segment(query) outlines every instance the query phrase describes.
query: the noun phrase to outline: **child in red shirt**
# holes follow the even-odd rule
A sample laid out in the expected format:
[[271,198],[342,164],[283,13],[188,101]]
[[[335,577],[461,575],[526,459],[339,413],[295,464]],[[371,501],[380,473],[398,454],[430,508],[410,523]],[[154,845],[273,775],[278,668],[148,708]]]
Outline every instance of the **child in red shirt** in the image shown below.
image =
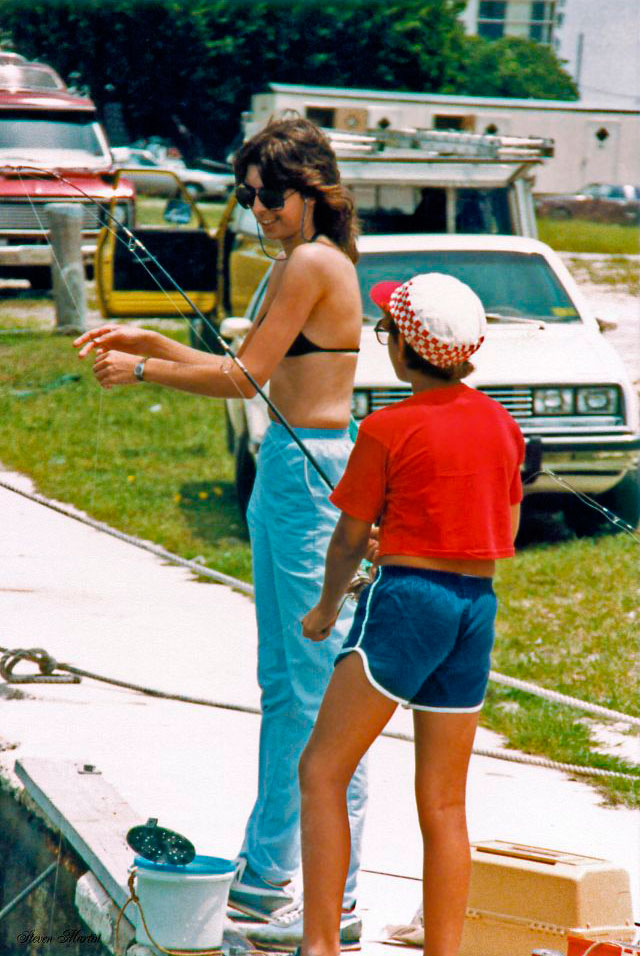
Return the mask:
[[353,625],[338,658],[311,737],[300,762],[305,913],[301,956],[335,956],[339,951],[340,911],[350,847],[345,791],[357,764],[401,703],[414,709],[417,809],[425,847],[423,880],[426,956],[456,956],[461,939],[470,872],[465,802],[467,767],[488,678],[497,602],[492,585],[496,559],[511,556],[518,524],[524,442],[518,427],[502,406],[460,381],[473,369],[467,359],[483,344],[486,321],[482,304],[470,288],[449,275],[429,273],[401,283],[380,283],[370,294],[385,312],[375,331],[388,336],[389,354],[398,378],[412,383],[413,396],[370,415],[362,424],[345,473],[330,499],[343,511],[328,549],[322,599],[303,619],[304,636],[320,642],[330,633],[345,591],[367,549],[372,524],[380,524],[376,577],[360,596]]

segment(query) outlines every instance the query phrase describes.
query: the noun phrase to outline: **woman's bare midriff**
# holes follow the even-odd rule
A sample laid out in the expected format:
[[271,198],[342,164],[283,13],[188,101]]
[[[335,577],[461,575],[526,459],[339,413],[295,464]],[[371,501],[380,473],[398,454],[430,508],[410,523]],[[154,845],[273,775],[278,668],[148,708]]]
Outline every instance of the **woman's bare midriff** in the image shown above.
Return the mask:
[[[271,377],[269,393],[273,402],[293,427],[310,428],[341,429],[348,427],[351,413],[351,400],[357,355],[325,352],[293,357],[283,360]],[[310,402],[310,391],[314,393]],[[277,420],[271,412],[271,419]]]
[[396,565],[448,572],[481,577],[493,577],[495,570],[495,560],[467,559],[453,559],[400,555],[386,555],[378,561],[380,565]]

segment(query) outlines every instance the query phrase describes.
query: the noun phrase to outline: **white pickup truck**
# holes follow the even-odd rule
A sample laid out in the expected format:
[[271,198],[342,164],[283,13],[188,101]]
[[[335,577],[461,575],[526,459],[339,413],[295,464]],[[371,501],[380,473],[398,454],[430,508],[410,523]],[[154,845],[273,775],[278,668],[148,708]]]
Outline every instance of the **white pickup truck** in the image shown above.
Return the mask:
[[[518,422],[528,445],[524,468],[525,496],[535,496],[538,504],[553,511],[563,509],[568,523],[579,535],[597,530],[603,516],[570,493],[569,488],[588,494],[635,528],[640,518],[640,487],[638,481],[640,426],[638,398],[620,357],[603,336],[595,315],[559,257],[546,245],[534,239],[512,236],[462,235],[361,236],[358,269],[364,308],[364,325],[351,411],[356,420],[383,406],[408,396],[410,388],[396,379],[385,349],[376,342],[372,326],[380,314],[367,295],[373,284],[383,279],[405,280],[420,272],[437,271],[454,275],[471,286],[480,297],[490,318],[486,340],[474,358],[475,372],[465,381],[499,401]],[[255,475],[255,458],[268,422],[266,403],[258,396],[250,400],[227,400],[229,449],[235,457],[237,490],[241,505],[245,508]],[[262,281],[244,319],[229,318],[222,324],[223,335],[239,342],[257,311],[266,280]]]

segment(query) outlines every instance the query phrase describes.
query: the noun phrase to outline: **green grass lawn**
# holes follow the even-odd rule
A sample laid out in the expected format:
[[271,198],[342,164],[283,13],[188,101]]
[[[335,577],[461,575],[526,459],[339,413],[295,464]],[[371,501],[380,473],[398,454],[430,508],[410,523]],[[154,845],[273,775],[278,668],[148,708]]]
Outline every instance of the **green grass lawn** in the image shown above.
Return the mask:
[[[104,392],[95,386],[90,365],[78,361],[69,338],[29,330],[22,335],[0,335],[0,462],[32,477],[40,493],[70,503],[118,529],[155,542],[185,558],[202,558],[208,566],[245,580],[251,580],[249,545],[232,484],[233,463],[226,449],[223,403],[151,386]],[[577,540],[551,519],[547,528],[532,534],[513,560],[501,563],[495,584],[501,600],[494,669],[627,713],[639,714],[637,648],[638,544],[625,535]],[[631,771],[619,758],[597,755],[582,713],[493,685],[483,715],[483,724],[503,733],[512,746],[565,762]],[[593,783],[612,801],[638,804],[638,787],[623,781]],[[20,313],[11,320],[29,325]],[[172,333],[186,341],[185,331]]]
[[598,223],[584,220],[556,220],[548,218],[537,219],[539,238],[556,250],[583,253],[597,253],[614,255],[632,255],[640,253],[640,228],[635,225],[625,225]]

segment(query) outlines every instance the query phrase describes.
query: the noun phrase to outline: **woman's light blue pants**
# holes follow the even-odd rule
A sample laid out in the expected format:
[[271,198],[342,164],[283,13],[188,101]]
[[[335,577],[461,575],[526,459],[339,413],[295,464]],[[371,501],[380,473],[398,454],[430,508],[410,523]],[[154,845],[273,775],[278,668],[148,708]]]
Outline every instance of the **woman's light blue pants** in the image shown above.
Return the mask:
[[[329,638],[318,644],[302,637],[301,618],[320,598],[327,548],[340,512],[328,501],[329,488],[281,424],[270,424],[260,449],[257,476],[247,514],[252,548],[258,634],[258,680],[261,690],[262,716],[260,738],[258,796],[248,822],[242,852],[254,870],[267,880],[282,881],[292,878],[300,866],[300,800],[297,765],[311,731],[337,655],[350,628],[354,610],[353,602],[347,601]],[[346,430],[296,428],[297,433],[335,485],[341,476],[353,445]],[[351,832],[351,858],[344,899],[346,907],[355,901],[367,793],[366,768],[363,760],[354,775],[348,791],[348,810]]]

